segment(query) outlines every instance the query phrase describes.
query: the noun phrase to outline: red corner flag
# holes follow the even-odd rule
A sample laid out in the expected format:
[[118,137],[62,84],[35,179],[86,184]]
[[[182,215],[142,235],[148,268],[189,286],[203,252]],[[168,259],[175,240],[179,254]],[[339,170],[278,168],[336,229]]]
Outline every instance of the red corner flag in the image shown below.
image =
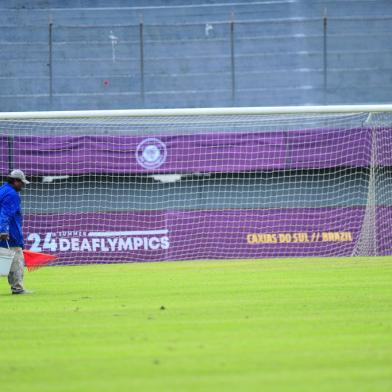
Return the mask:
[[47,254],[34,252],[27,250],[23,250],[24,260],[25,260],[25,264],[29,271],[39,268],[47,264],[51,261],[55,260],[57,258],[56,256]]

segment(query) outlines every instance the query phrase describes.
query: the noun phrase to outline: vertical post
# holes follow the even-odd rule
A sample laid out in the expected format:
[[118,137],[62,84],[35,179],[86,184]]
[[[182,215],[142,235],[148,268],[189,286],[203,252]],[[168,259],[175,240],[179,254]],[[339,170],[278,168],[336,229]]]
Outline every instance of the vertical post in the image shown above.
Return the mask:
[[13,169],[14,165],[14,153],[13,155],[14,148],[14,140],[13,136],[8,136],[7,139],[8,158],[8,170],[10,173]]
[[48,58],[49,78],[49,92],[50,104],[52,104],[53,88],[53,24],[50,20],[49,22],[48,39]]
[[235,106],[236,85],[235,72],[235,55],[234,34],[234,14],[232,11],[231,15],[230,28],[230,38],[231,58],[231,80],[232,106]]
[[327,95],[328,82],[327,77],[327,34],[328,22],[327,15],[327,11],[326,7],[324,11],[323,22],[323,87],[324,101],[324,105],[328,104]]
[[139,34],[140,54],[140,92],[143,105],[144,105],[145,99],[144,75],[144,28],[143,17],[141,14],[140,18],[139,29]]

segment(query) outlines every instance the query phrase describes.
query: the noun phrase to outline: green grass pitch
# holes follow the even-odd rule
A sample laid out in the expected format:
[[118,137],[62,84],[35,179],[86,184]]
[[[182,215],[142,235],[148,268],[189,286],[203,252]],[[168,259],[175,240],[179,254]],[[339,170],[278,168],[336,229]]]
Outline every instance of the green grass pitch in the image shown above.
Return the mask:
[[27,287],[36,291],[32,296],[10,296],[5,278],[0,278],[0,391],[5,392],[171,391],[299,391],[303,392],[344,391],[392,391],[392,258],[370,258],[303,259],[185,262],[105,265],[46,268],[26,275]]

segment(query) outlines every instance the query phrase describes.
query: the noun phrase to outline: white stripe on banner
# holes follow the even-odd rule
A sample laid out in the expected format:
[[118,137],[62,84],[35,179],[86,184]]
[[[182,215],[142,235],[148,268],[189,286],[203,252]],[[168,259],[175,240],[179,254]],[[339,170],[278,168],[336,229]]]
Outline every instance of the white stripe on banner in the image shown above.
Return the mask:
[[104,232],[89,232],[88,235],[90,237],[108,237],[123,236],[127,236],[148,235],[159,235],[168,234],[169,230],[167,229],[164,229],[160,230],[153,230],[131,231],[126,231]]

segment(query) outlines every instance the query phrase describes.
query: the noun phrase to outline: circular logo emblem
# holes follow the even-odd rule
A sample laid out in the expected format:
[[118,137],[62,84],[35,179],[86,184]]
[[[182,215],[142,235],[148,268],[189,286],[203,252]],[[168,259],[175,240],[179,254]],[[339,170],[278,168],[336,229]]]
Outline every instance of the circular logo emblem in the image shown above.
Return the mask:
[[166,145],[162,141],[157,138],[147,138],[142,141],[136,148],[136,160],[143,168],[148,169],[155,169],[161,166],[165,161],[167,156],[167,152]]

